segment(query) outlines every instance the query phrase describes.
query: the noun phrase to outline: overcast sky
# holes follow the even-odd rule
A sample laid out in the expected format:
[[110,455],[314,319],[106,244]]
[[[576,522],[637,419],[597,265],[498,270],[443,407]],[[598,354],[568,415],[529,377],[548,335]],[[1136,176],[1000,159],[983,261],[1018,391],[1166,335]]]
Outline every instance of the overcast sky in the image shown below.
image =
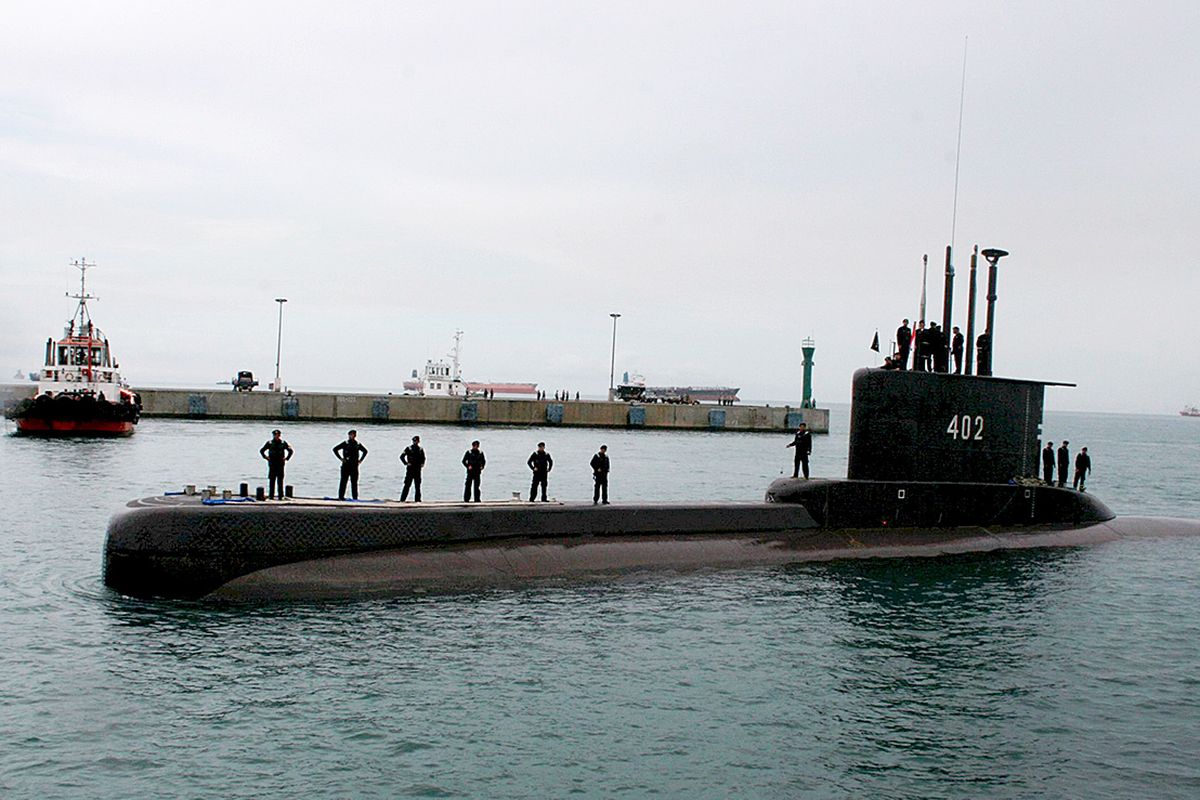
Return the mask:
[[284,297],[282,372],[289,386],[397,390],[412,369],[449,352],[455,328],[463,329],[463,371],[470,380],[519,380],[601,396],[608,386],[612,312],[619,312],[615,370],[643,373],[649,383],[740,385],[742,399],[796,402],[801,394],[801,337],[816,338],[816,400],[847,401],[852,370],[879,360],[867,347],[877,329],[886,345],[902,317],[917,315],[923,253],[930,259],[930,316],[939,318],[944,247],[950,242],[964,38],[967,70],[956,231],[956,323],[965,328],[968,253],[973,245],[1011,250],[1000,269],[995,355],[996,374],[1078,382],[1078,388],[1049,390],[1049,408],[1170,413],[1200,400],[1196,262],[1200,176],[1200,3],[559,3],[168,3],[4,3],[0,46],[0,380],[39,367],[44,343],[71,314],[75,257],[95,261],[93,311],[134,385],[212,384],[250,368],[266,383],[274,376],[278,297]]

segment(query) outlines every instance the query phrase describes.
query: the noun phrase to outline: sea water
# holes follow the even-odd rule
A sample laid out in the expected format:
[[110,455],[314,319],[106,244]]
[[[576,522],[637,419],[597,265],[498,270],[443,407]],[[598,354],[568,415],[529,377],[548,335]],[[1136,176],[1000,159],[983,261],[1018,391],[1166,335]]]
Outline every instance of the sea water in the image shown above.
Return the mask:
[[[254,797],[378,798],[713,797],[1111,798],[1200,796],[1200,539],[1131,540],[1090,547],[922,559],[874,560],[690,573],[648,572],[597,582],[556,582],[472,593],[412,595],[384,600],[239,604],[135,601],[112,594],[100,582],[106,520],[129,499],[195,484],[265,485],[265,464],[256,453],[274,426],[259,422],[144,421],[131,439],[47,441],[0,435],[0,798]],[[610,447],[612,500],[754,500],[791,465],[790,436],[761,434],[362,425],[358,437],[368,448],[359,496],[397,497],[403,473],[397,454],[419,433],[429,456],[423,491],[426,500],[462,497],[461,453],[478,437],[488,458],[482,489],[488,499],[529,492],[526,458],[541,440],[554,455],[549,492],[562,500],[590,500],[590,457],[602,442]],[[1095,469],[1088,488],[1119,513],[1200,517],[1200,419],[1050,413],[1045,438],[1089,447]],[[306,496],[335,495],[339,466],[330,448],[345,437],[345,424],[285,424],[283,434],[296,450],[286,479]],[[814,438],[813,475],[845,476],[847,409],[834,407],[832,434]]]

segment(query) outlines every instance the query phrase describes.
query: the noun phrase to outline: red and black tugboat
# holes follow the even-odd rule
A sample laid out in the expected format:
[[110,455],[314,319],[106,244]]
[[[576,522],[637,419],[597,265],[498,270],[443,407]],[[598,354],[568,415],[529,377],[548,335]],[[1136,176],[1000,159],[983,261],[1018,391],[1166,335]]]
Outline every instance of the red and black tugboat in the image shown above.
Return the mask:
[[37,396],[23,401],[10,411],[8,416],[15,420],[18,434],[41,436],[127,436],[132,434],[139,419],[141,407],[140,399],[121,378],[108,341],[92,321],[87,306],[87,300],[99,299],[86,291],[86,270],[95,266],[81,259],[71,263],[81,272],[80,292],[76,295],[67,295],[78,300],[78,306],[59,340],[46,339],[45,364],[38,375]]

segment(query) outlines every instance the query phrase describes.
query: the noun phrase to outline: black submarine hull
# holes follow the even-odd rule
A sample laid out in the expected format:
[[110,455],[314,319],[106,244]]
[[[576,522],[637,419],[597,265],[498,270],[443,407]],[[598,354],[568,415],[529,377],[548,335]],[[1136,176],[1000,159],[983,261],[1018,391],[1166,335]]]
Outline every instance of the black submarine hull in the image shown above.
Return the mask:
[[769,488],[766,503],[589,505],[510,502],[463,504],[342,503],[315,501],[206,503],[195,497],[156,497],[132,502],[110,522],[105,545],[104,582],[113,590],[132,597],[186,599],[206,597],[277,598],[366,596],[427,589],[451,590],[548,578],[602,576],[642,570],[723,568],[863,557],[911,557],[1003,549],[1093,544],[1136,535],[1200,535],[1200,522],[1117,517],[1092,496],[1054,487],[779,480]]

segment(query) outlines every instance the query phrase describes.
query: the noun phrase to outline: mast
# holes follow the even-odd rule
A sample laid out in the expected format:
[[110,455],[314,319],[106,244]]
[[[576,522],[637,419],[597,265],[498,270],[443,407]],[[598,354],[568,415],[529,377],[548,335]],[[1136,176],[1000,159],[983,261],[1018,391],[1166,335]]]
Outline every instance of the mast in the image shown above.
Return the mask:
[[944,338],[943,350],[948,372],[949,372],[949,349],[952,344],[950,338],[952,327],[952,314],[955,271],[952,262],[952,246],[948,245],[946,249],[942,327],[942,334]]
[[454,337],[454,347],[452,353],[452,383],[460,382],[460,359],[462,330],[456,329]]
[[928,256],[926,253],[923,257],[923,265],[922,286],[920,303],[918,321],[925,322],[927,287],[927,274]]
[[87,329],[87,334],[91,339],[91,319],[86,305],[88,300],[98,300],[98,297],[88,294],[86,288],[86,269],[96,267],[95,262],[88,264],[84,258],[81,258],[70,263],[80,271],[80,293],[72,295],[67,291],[66,296],[77,299],[79,303],[71,322],[73,328],[74,324],[78,319],[78,330],[81,335]]
[[977,281],[977,259],[979,252],[978,245],[975,245],[970,260],[970,265],[968,299],[968,310],[967,329],[965,343],[965,365],[963,374],[968,375],[972,374],[972,356],[974,349],[974,342]]

